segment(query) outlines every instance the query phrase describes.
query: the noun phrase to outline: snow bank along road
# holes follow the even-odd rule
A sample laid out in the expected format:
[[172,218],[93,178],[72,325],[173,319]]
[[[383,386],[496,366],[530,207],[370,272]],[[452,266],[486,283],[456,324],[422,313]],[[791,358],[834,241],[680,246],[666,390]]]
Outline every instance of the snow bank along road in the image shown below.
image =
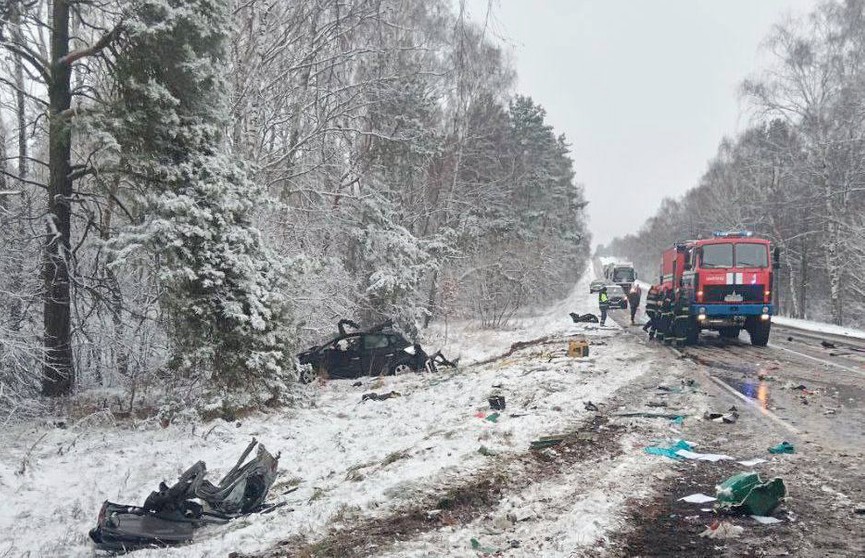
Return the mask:
[[[705,345],[703,361],[681,357],[622,328],[571,323],[568,312],[592,312],[596,304],[584,278],[568,300],[497,334],[465,327],[449,328],[446,354],[454,354],[459,344],[476,363],[449,374],[364,379],[359,387],[348,380],[309,385],[304,407],[229,423],[128,426],[101,414],[63,429],[44,424],[16,425],[0,434],[4,450],[0,457],[0,556],[89,556],[93,553],[86,535],[103,500],[138,504],[164,479],[170,481],[198,459],[205,460],[215,479],[227,470],[253,435],[273,451],[282,451],[281,473],[270,499],[287,503],[274,511],[199,530],[193,545],[167,550],[141,550],[131,556],[472,556],[497,551],[506,556],[754,555],[765,550],[809,556],[862,554],[862,519],[849,511],[861,499],[861,444],[842,435],[849,418],[855,418],[863,388],[852,376],[844,396],[814,385],[806,390],[780,389],[813,371],[783,350],[770,366],[747,368],[758,356],[721,356],[739,348]],[[757,467],[763,474],[783,476],[792,497],[777,514],[783,523],[763,526],[746,517],[732,520],[747,528],[742,538],[731,541],[704,540],[697,536],[714,517],[707,507],[676,501],[691,492],[713,493],[715,484],[745,467],[734,462],[680,462],[645,454],[642,447],[683,438],[697,443],[697,451],[768,459]],[[759,382],[754,399],[797,427],[798,437],[763,416],[760,406],[746,406],[707,378],[711,375],[725,378],[729,385],[752,376]],[[729,408],[733,403],[743,407],[737,424],[719,424],[701,419],[704,410]],[[567,341],[578,335],[592,342],[590,358],[567,358]],[[765,449],[786,438],[798,446],[796,455],[770,456]],[[530,452],[532,440],[566,433],[562,444]],[[507,407],[493,421],[486,398],[495,393],[505,396]],[[386,400],[361,402],[362,393],[396,391],[401,395]],[[513,341],[536,340],[500,358]],[[818,416],[827,423],[811,434],[809,420]],[[652,413],[685,416],[681,425]]]

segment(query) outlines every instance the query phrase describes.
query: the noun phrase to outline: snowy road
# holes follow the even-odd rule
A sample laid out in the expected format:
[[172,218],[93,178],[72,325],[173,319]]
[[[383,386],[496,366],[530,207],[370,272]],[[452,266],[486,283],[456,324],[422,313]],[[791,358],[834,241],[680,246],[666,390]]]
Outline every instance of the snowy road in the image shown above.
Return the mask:
[[[697,536],[708,522],[707,514],[676,500],[679,495],[695,492],[712,493],[713,485],[744,468],[725,462],[675,465],[676,475],[658,487],[655,500],[632,511],[638,528],[617,538],[618,555],[679,556],[862,556],[865,552],[865,537],[862,533],[863,517],[853,512],[865,499],[865,484],[861,476],[865,435],[865,379],[862,354],[857,351],[862,342],[782,326],[774,329],[769,348],[752,347],[743,333],[741,340],[726,340],[704,332],[698,345],[680,350],[683,361],[694,363],[693,375],[706,390],[708,410],[723,412],[735,404],[742,416],[733,426],[709,421],[684,422],[688,440],[713,440],[724,443],[718,450],[739,457],[757,456],[768,461],[756,467],[764,478],[778,476],[785,480],[790,498],[775,514],[783,523],[770,526],[756,525],[747,519],[735,521],[746,528],[743,538],[720,545]],[[791,441],[798,449],[795,455],[772,456],[765,450],[783,440]],[[819,341],[836,342],[837,348],[823,347]]]

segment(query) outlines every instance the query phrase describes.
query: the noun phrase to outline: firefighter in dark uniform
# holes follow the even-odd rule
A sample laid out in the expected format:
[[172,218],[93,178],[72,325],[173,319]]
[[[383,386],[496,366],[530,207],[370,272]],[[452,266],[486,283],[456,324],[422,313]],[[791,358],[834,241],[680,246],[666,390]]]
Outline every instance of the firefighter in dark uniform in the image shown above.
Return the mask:
[[654,285],[652,285],[647,294],[645,306],[645,312],[648,319],[642,330],[647,331],[650,339],[654,339],[656,334],[658,323],[658,319],[660,290]]
[[689,320],[689,310],[684,290],[679,287],[676,291],[672,307],[673,321],[671,329],[672,335],[672,340],[678,346],[685,346],[687,339]]
[[662,293],[658,312],[659,316],[656,338],[660,341],[669,344],[672,340],[671,329],[673,322],[673,297],[671,289],[665,288]]

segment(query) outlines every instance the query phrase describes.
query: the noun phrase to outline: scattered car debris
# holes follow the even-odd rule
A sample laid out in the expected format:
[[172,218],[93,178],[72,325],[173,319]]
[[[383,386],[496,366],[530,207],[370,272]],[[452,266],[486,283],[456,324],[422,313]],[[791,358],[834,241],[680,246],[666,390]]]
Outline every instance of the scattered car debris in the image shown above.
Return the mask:
[[657,418],[673,420],[680,418],[684,419],[683,415],[672,413],[641,412],[621,412],[619,413],[613,413],[612,416],[623,417]]
[[775,517],[767,516],[752,515],[750,516],[758,522],[758,523],[766,525],[773,524],[781,523],[783,521]]
[[738,538],[744,530],[744,528],[725,521],[715,521],[702,532],[700,534],[701,537],[705,537],[713,539],[729,539]]
[[581,315],[573,312],[569,313],[574,323],[599,323],[599,319],[596,315],[589,313]]
[[503,410],[506,408],[506,404],[505,397],[500,395],[495,395],[488,398],[488,402],[491,409],[496,410]]
[[567,356],[571,358],[575,358],[580,357],[580,358],[589,356],[589,343],[584,339],[580,339],[576,340],[570,340],[568,346],[567,352]]
[[[436,371],[438,366],[456,367],[458,361],[449,361],[439,351],[429,356],[419,344],[408,341],[402,334],[394,330],[392,321],[387,321],[374,327],[364,330],[355,322],[343,319],[337,325],[340,334],[321,345],[312,347],[296,355],[300,365],[300,380],[304,383],[309,383],[319,376],[325,376],[329,378],[354,378],[367,375],[397,375],[411,372]],[[357,331],[346,332],[346,325]]]
[[684,501],[684,502],[701,504],[716,501],[717,498],[700,493],[696,493],[685,497],[679,498],[679,501]]
[[495,412],[485,417],[485,420],[493,423],[497,423],[500,416],[499,412]]
[[853,513],[857,515],[865,515],[865,502],[857,504],[856,504],[853,509]]
[[375,392],[370,392],[362,395],[361,402],[364,402],[369,400],[376,401],[381,401],[396,397],[402,396],[399,392],[393,391],[389,392],[380,394]]
[[599,408],[594,404],[590,401],[586,401],[588,402],[584,402],[584,406],[585,410],[592,412],[598,412]]
[[737,408],[732,406],[727,413],[723,413],[706,411],[704,414],[704,419],[716,422],[722,422],[728,424],[732,424],[736,422],[739,416]]
[[732,460],[733,458],[729,456],[721,454],[714,454],[698,453],[683,449],[676,450],[676,454],[681,457],[688,459],[716,462],[722,460]]
[[[182,474],[171,488],[162,481],[157,491],[152,492],[141,507],[104,502],[98,516],[96,527],[88,533],[98,550],[127,551],[145,547],[163,547],[185,543],[192,540],[194,528],[210,523],[225,523],[234,518],[252,513],[270,510],[274,506],[264,506],[263,503],[277,475],[279,455],[274,457],[253,438],[236,464],[216,486],[206,479],[206,465],[200,460]],[[258,444],[257,456],[244,465],[244,461]],[[194,501],[199,500],[207,505],[208,512],[202,503]]]
[[795,449],[794,445],[786,441],[783,441],[777,445],[767,449],[771,454],[791,454],[795,453]]
[[752,467],[758,464],[766,462],[766,460],[761,458],[754,458],[754,459],[743,461],[737,461],[737,463],[746,467]]
[[645,404],[649,407],[667,407],[667,403],[663,401],[650,401]]
[[768,516],[777,506],[786,495],[786,488],[782,479],[777,477],[764,483],[757,472],[735,474],[716,487],[716,495],[718,499],[717,510],[748,515]]
[[821,346],[828,349],[833,349],[837,348],[835,344],[824,340],[821,340]]
[[499,550],[495,548],[483,546],[481,544],[475,537],[470,540],[471,547],[473,550],[484,554],[494,554],[499,552]]
[[693,445],[683,440],[677,440],[670,447],[653,446],[645,447],[644,450],[647,454],[667,457],[671,459],[678,460],[685,459],[676,453],[680,450],[684,450],[688,451],[692,449]]
[[542,436],[537,440],[530,442],[530,450],[537,450],[552,447],[557,445],[563,442],[567,435],[563,434],[558,435]]

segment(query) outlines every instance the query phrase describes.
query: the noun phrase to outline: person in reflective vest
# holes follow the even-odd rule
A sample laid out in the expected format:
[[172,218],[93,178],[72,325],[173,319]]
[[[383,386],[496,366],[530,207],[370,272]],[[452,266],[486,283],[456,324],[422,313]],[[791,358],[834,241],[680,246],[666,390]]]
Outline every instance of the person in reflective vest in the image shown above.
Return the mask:
[[606,286],[601,288],[599,293],[598,300],[599,308],[601,316],[600,319],[600,325],[603,326],[605,322],[607,316],[607,312],[609,308],[609,299]]

